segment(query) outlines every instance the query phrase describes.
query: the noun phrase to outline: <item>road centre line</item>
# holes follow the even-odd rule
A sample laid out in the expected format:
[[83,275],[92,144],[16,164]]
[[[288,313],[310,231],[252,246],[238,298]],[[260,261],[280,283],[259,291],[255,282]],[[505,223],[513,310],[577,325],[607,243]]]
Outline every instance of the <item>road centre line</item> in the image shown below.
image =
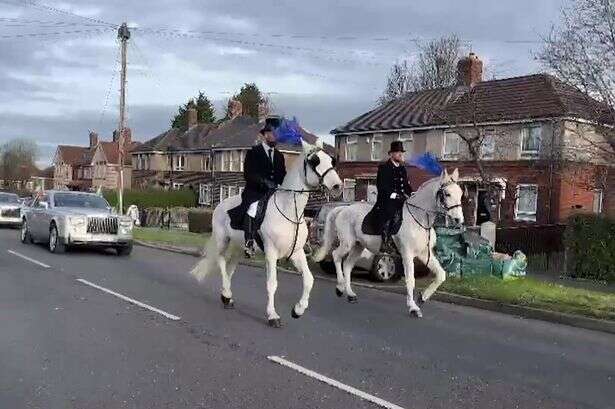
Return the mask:
[[7,252],[30,262],[38,265],[45,268],[50,268],[50,266],[46,264],[34,259],[19,253],[13,250],[7,250]]
[[138,306],[145,309],[155,312],[171,320],[177,321],[181,319],[181,317],[171,314],[159,309],[126,296],[111,290],[88,281],[84,279],[75,280],[84,284],[97,289],[106,293],[110,294],[123,300]]
[[362,399],[373,403],[387,409],[404,409],[404,408],[367,393],[318,373],[287,360],[278,356],[268,356],[267,359],[271,361],[294,370],[309,377],[313,378],[336,388],[356,396]]

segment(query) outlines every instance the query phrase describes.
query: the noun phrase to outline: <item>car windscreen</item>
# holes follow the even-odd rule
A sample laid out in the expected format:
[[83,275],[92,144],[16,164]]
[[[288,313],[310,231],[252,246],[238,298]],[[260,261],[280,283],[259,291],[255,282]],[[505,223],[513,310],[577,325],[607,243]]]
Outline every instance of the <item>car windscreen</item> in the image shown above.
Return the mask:
[[109,207],[109,205],[105,199],[99,196],[82,194],[66,193],[56,193],[54,196],[54,207],[65,207],[86,208],[105,209]]
[[17,195],[0,193],[0,203],[5,204],[19,204],[18,196]]

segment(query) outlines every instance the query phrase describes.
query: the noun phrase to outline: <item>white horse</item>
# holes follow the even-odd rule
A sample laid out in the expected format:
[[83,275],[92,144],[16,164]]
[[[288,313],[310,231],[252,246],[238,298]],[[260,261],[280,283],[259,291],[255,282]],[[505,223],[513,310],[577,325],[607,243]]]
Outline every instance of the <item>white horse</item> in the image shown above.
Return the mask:
[[[299,301],[292,310],[292,318],[300,318],[307,308],[314,279],[308,265],[304,248],[309,233],[303,216],[310,192],[322,187],[339,192],[342,183],[334,167],[334,161],[322,148],[321,142],[314,145],[302,142],[303,151],[287,173],[282,184],[270,198],[264,218],[259,231],[262,238],[266,260],[267,288],[268,299],[266,313],[269,325],[277,328],[281,327],[281,320],[275,309],[274,300],[277,284],[277,261],[285,257],[289,258],[303,277],[303,292]],[[200,282],[213,270],[219,271],[222,277],[221,300],[226,308],[232,308],[234,304],[231,288],[231,280],[239,260],[243,255],[244,231],[231,229],[228,211],[241,203],[241,196],[233,196],[221,202],[214,211],[212,218],[212,237],[206,250],[205,258],[198,263],[191,272]]]
[[[406,200],[403,210],[403,219],[399,232],[392,237],[401,255],[405,273],[407,292],[407,305],[411,315],[422,318],[422,313],[413,296],[415,284],[413,260],[417,256],[435,275],[435,280],[418,297],[418,303],[421,304],[430,298],[445,279],[446,273],[432,252],[436,239],[433,223],[437,213],[446,214],[458,224],[462,224],[464,219],[461,204],[462,191],[458,184],[458,170],[456,169],[449,175],[445,169],[442,175],[426,182]],[[376,254],[380,251],[381,239],[380,235],[365,235],[361,229],[362,221],[373,206],[365,203],[358,203],[332,212],[327,216],[324,235],[324,243],[315,253],[313,257],[314,261],[320,261],[330,252],[336,238],[339,239],[339,245],[332,253],[336,269],[337,279],[336,293],[341,297],[345,291],[349,302],[357,302],[357,297],[351,287],[351,272],[356,262],[365,248]]]

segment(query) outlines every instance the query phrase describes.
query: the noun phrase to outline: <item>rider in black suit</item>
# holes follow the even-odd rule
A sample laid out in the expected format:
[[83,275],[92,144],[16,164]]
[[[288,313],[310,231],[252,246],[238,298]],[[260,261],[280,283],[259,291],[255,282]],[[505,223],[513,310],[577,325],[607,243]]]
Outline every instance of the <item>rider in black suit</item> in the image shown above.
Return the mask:
[[376,220],[382,224],[382,252],[389,253],[393,251],[391,243],[391,226],[394,217],[400,215],[406,196],[412,194],[412,189],[408,182],[407,172],[404,163],[403,155],[404,151],[402,141],[392,141],[389,153],[389,160],[379,165],[377,176],[377,200],[373,210],[372,220]]
[[260,200],[267,196],[279,186],[283,181],[286,174],[284,155],[275,148],[277,140],[274,130],[279,124],[279,118],[267,118],[265,125],[260,131],[262,142],[254,146],[247,153],[244,162],[244,177],[246,181],[245,187],[242,196],[242,204],[247,214],[244,227],[246,243],[246,255],[251,256],[254,252],[254,218],[256,215],[256,203]]

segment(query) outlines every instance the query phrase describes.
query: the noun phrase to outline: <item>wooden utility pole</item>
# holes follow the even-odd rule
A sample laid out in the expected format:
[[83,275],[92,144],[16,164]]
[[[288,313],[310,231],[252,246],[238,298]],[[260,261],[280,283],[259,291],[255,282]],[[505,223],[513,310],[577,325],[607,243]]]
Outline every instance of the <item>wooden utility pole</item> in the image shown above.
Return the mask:
[[125,107],[126,78],[127,72],[127,43],[130,37],[130,32],[126,23],[125,22],[118,28],[118,38],[121,43],[121,67],[120,100],[120,117],[118,135],[119,164],[120,168],[119,172],[118,189],[118,213],[123,215],[123,201],[124,179],[124,153],[125,145],[124,134],[126,126]]

